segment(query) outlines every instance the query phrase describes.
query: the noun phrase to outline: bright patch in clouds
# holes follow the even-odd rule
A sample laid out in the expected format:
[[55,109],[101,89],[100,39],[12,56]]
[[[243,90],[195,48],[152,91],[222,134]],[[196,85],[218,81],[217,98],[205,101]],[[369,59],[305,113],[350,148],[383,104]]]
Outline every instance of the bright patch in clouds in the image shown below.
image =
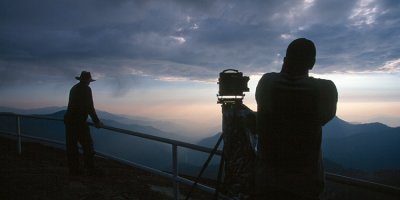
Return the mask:
[[376,18],[379,13],[379,7],[378,9],[376,2],[375,4],[375,0],[359,0],[356,7],[353,9],[352,13],[349,18],[353,21],[352,25],[356,26],[371,25],[375,23]]
[[384,66],[383,66],[377,69],[380,71],[392,73],[400,73],[400,58],[398,59],[385,62]]
[[172,39],[176,41],[176,43],[181,44],[185,43],[186,41],[187,40],[183,37],[170,36]]

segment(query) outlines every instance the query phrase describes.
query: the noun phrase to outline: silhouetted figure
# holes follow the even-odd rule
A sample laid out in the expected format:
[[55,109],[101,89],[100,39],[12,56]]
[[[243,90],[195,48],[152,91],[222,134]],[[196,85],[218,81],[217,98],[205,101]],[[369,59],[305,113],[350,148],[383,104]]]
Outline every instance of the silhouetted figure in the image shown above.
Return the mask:
[[87,123],[87,119],[89,114],[97,129],[103,126],[96,113],[93,102],[91,89],[89,86],[90,82],[96,81],[91,78],[90,72],[82,71],[80,77],[76,77],[80,82],[73,86],[70,91],[67,111],[64,117],[64,121],[66,130],[66,147],[68,161],[69,171],[71,175],[80,175],[81,173],[79,166],[79,155],[78,142],[82,146],[84,158],[84,165],[86,172],[90,175],[94,174],[94,153],[93,142],[90,133],[90,129]]
[[256,173],[256,199],[318,199],[324,188],[324,170],[322,164],[321,145],[322,127],[336,115],[337,91],[333,81],[309,77],[308,73],[313,67],[315,63],[316,51],[313,42],[304,38],[295,39],[288,47],[282,68],[281,73],[265,73],[259,82],[256,91],[256,99],[258,107],[257,116],[257,130],[259,138]]

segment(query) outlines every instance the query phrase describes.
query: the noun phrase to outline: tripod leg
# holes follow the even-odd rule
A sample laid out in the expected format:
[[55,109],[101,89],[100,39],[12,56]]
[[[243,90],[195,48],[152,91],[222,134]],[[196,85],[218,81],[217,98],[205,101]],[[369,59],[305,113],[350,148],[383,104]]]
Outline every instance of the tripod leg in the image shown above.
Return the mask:
[[224,153],[222,153],[220,161],[220,164],[218,174],[217,182],[216,186],[216,190],[214,194],[214,200],[217,200],[219,195],[220,185],[222,177],[224,164]]
[[200,178],[204,172],[207,167],[213,156],[216,152],[221,142],[223,137],[223,133],[222,133],[219,138],[211,153],[209,155],[200,172],[196,178],[196,179],[189,192],[185,199],[186,200],[188,200],[189,199],[191,194],[193,191],[193,190],[197,185]]

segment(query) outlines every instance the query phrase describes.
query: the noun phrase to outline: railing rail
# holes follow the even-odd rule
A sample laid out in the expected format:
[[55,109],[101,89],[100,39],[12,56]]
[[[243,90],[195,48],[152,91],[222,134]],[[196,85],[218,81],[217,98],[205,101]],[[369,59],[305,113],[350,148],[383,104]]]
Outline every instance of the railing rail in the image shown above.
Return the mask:
[[[171,145],[172,151],[172,172],[170,173],[143,165],[102,152],[95,151],[97,155],[112,159],[119,162],[156,174],[171,179],[173,182],[173,192],[175,200],[179,198],[179,183],[185,184],[191,186],[195,182],[183,177],[179,176],[178,165],[177,147],[182,147],[205,153],[211,153],[213,149],[176,140],[155,136],[133,131],[108,126],[104,126],[103,129],[133,136],[159,142]],[[333,182],[359,187],[378,192],[395,195],[400,195],[400,188],[349,177],[330,173],[326,173],[326,179]],[[26,118],[56,121],[64,121],[61,119],[36,115],[24,115],[6,112],[0,112],[0,116],[12,116],[16,117],[16,133],[4,131],[0,130],[0,134],[4,134],[17,137],[18,142],[17,147],[20,154],[22,150],[22,138],[23,138],[41,141],[51,144],[55,144],[65,146],[65,143],[58,141],[45,138],[26,135],[21,133],[21,129],[20,118]],[[197,184],[196,188],[212,193],[215,192],[215,188],[201,184]],[[223,153],[219,149],[214,153],[219,156]],[[92,126],[94,124],[88,123]]]
[[[146,134],[134,131],[127,130],[105,125],[102,129],[133,136],[149,140],[167,144],[171,145],[172,151],[172,172],[170,173],[163,171],[150,167],[111,155],[104,152],[100,152],[96,150],[96,154],[140,169],[152,173],[171,179],[173,183],[173,190],[174,198],[177,199],[179,198],[179,182],[186,185],[191,186],[195,183],[192,180],[179,176],[178,165],[178,153],[177,148],[180,147],[186,148],[201,152],[210,153],[214,150],[206,147],[175,140]],[[22,138],[45,142],[45,143],[58,145],[65,146],[65,143],[60,141],[50,139],[23,134],[21,132],[21,118],[25,118],[34,119],[56,121],[63,122],[63,119],[55,118],[39,115],[26,115],[18,114],[7,112],[0,112],[0,116],[6,116],[15,117],[16,123],[16,133],[4,131],[0,130],[0,134],[3,134],[17,137],[17,148],[19,153],[22,154]],[[215,192],[215,188],[202,184],[197,184],[195,187],[206,192],[213,193]],[[222,153],[222,151],[218,150],[214,154],[220,156]],[[90,127],[95,125],[89,122]]]

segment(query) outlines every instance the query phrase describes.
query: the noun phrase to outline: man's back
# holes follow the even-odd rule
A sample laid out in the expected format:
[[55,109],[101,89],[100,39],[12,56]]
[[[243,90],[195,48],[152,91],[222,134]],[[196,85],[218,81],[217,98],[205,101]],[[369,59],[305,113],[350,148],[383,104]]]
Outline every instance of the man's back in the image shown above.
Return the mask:
[[100,121],[99,120],[95,111],[93,103],[92,93],[90,88],[87,84],[80,82],[79,82],[71,88],[69,96],[69,100],[68,104],[67,113],[66,117],[80,122],[86,122],[88,116],[89,114],[94,122]]
[[293,77],[283,73],[266,73],[259,82],[256,92],[256,98],[258,106],[257,117],[257,126],[260,140],[259,147],[259,158],[265,163],[264,168],[277,176],[275,180],[267,175],[266,182],[272,181],[271,185],[279,187],[289,187],[306,189],[303,187],[308,187],[312,190],[319,190],[323,185],[323,171],[321,161],[321,154],[320,149],[322,133],[322,126],[335,116],[337,96],[336,88],[332,81],[312,78],[307,76]]

